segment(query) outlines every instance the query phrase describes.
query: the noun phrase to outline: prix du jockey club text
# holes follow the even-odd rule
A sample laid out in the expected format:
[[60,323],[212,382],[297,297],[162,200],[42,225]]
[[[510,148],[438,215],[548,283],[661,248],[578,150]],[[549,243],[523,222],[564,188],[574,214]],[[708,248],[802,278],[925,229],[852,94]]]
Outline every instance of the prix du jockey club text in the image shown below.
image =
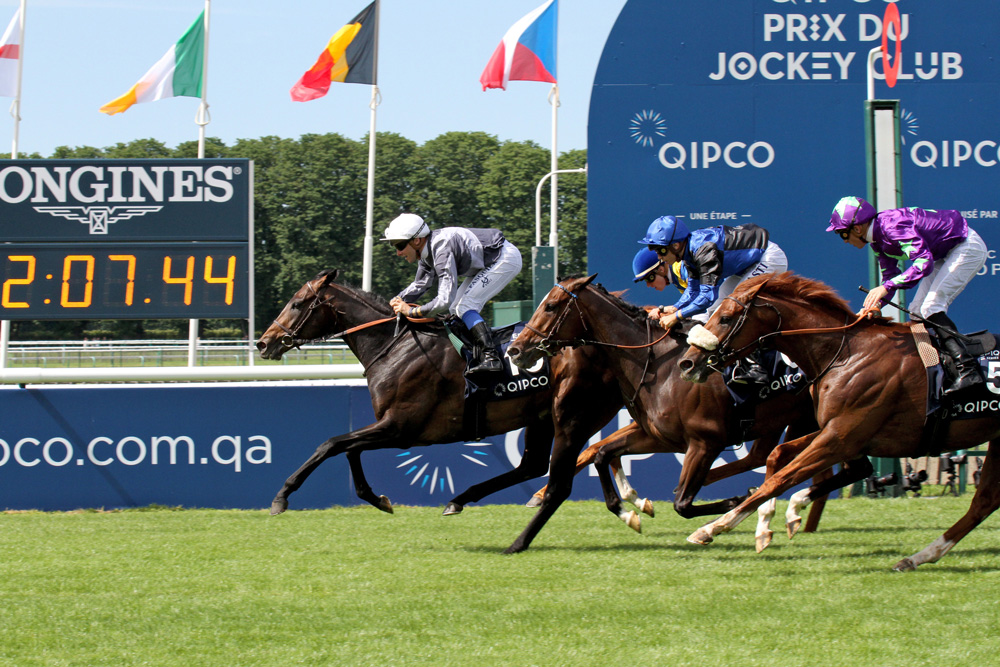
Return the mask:
[[18,204],[30,199],[31,203],[65,202],[70,201],[85,203],[194,202],[228,202],[234,195],[233,177],[241,173],[241,167],[217,165],[207,167],[191,165],[153,166],[98,166],[88,165],[75,168],[67,166],[48,167],[44,166],[31,167],[11,166],[0,169],[0,201],[11,204]]

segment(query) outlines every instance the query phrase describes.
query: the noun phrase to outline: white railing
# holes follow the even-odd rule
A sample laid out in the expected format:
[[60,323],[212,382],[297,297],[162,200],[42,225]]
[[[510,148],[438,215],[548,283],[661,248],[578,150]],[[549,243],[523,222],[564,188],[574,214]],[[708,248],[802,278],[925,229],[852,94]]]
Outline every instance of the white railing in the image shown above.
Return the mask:
[[0,369],[0,384],[85,383],[112,382],[160,382],[355,379],[363,378],[363,368],[346,345],[340,341],[318,344],[287,352],[279,363],[258,360],[248,365],[248,344],[246,340],[201,340],[197,346],[196,366],[188,366],[188,340],[132,340],[127,341],[19,341],[10,343],[6,367]]

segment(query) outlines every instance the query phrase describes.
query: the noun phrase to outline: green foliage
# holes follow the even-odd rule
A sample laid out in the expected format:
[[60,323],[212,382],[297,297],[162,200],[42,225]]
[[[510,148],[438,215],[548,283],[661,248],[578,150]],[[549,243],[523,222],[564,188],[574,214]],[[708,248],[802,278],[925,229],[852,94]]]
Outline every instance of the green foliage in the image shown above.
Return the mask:
[[[271,136],[240,140],[230,147],[217,138],[206,139],[205,157],[247,158],[254,161],[255,305],[257,327],[265,327],[304,282],[326,268],[340,268],[342,281],[362,285],[368,166],[368,139],[354,140],[331,133],[304,135],[295,140]],[[531,249],[535,244],[535,190],[538,182],[550,169],[549,150],[531,142],[501,142],[494,136],[481,132],[448,132],[421,145],[394,133],[378,133],[376,142],[373,229],[372,291],[389,299],[413,280],[415,267],[398,258],[390,244],[377,241],[391,220],[404,211],[422,215],[432,226],[497,227],[520,249],[525,264],[521,273],[495,300],[504,301],[531,299]],[[586,270],[586,177],[573,174],[559,176],[560,236],[560,265],[563,273],[581,273]],[[110,338],[140,338],[177,332],[177,337],[187,337],[187,322],[85,322],[14,322],[12,339],[80,338],[85,331],[100,331]],[[60,146],[50,158],[196,158],[197,142],[187,141],[171,149],[155,139],[140,139],[103,148]],[[573,168],[585,165],[585,151],[563,153],[559,168]],[[202,325],[205,337],[229,337],[233,323]],[[547,245],[549,224],[548,188],[543,193],[542,242]],[[225,331],[211,334],[217,326]]]
[[830,501],[817,533],[797,535],[791,543],[781,533],[762,555],[753,551],[753,517],[706,548],[684,542],[700,522],[681,519],[664,503],[655,519],[646,519],[642,536],[631,532],[598,502],[566,502],[525,554],[500,555],[534,513],[516,505],[469,506],[462,515],[443,519],[435,507],[400,507],[390,516],[368,506],[292,512],[274,518],[261,511],[155,509],[66,513],[25,512],[3,515],[0,622],[5,629],[0,664],[30,667],[46,665],[210,667],[294,665],[527,666],[664,665],[823,667],[830,665],[905,665],[909,667],[978,667],[995,664],[996,586],[1000,573],[996,517],[990,518],[939,562],[902,575],[889,570],[897,560],[926,546],[968,509],[969,495],[961,498]]

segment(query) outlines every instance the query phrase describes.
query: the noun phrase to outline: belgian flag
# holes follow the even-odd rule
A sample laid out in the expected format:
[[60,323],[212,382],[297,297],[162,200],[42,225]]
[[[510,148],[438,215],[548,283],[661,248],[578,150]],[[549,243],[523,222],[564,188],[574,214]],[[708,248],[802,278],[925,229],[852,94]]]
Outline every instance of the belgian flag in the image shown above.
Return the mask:
[[315,63],[290,90],[292,101],[309,101],[326,95],[332,81],[376,85],[377,70],[378,0],[375,0],[343,27],[335,33]]

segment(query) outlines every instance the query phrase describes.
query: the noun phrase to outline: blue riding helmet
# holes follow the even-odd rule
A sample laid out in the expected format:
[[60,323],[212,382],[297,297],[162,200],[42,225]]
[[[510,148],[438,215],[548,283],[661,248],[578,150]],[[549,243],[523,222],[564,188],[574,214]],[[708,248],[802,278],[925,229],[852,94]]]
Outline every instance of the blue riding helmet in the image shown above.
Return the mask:
[[829,225],[825,231],[836,231],[848,229],[852,226],[867,223],[876,217],[877,211],[869,202],[859,197],[848,196],[841,199],[835,207],[831,215]]
[[[663,263],[658,254],[654,251],[644,248],[637,252],[633,260],[634,282],[639,282],[646,279],[648,275]],[[669,277],[667,280],[669,284]]]
[[648,245],[667,246],[674,242],[687,239],[690,235],[686,225],[673,216],[667,215],[656,219],[650,225],[644,238],[638,241],[639,244]]

